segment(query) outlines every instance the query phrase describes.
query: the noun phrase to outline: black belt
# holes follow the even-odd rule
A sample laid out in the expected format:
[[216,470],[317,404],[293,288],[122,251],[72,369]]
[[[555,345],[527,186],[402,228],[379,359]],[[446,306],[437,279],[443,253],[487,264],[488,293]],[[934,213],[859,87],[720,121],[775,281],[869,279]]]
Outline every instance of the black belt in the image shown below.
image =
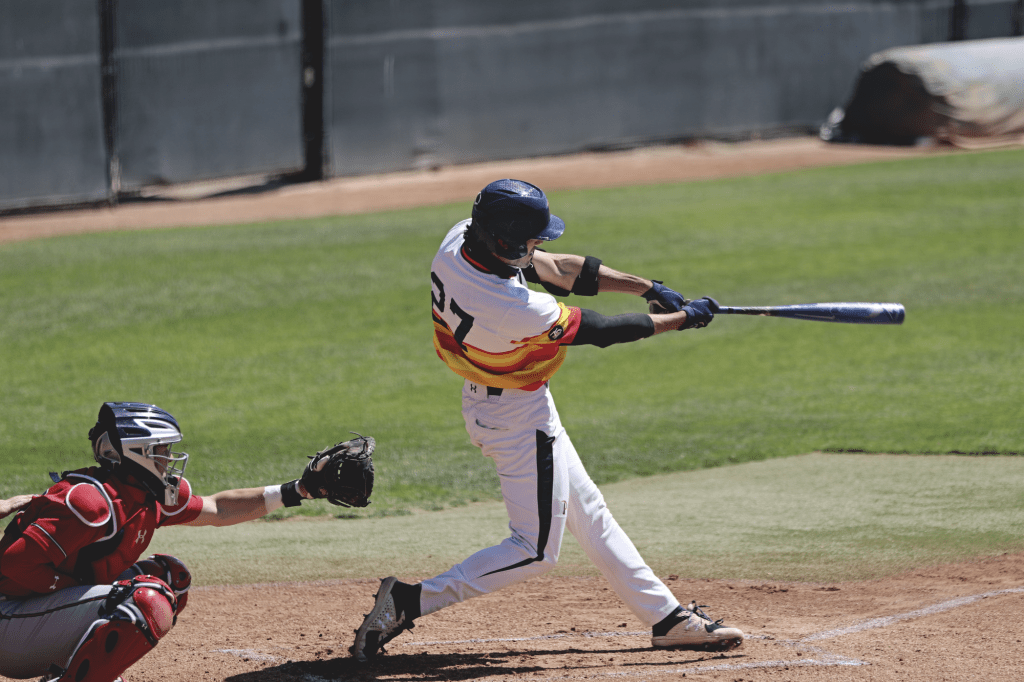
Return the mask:
[[487,393],[488,397],[494,396],[496,397],[501,396],[503,392],[502,388],[493,387],[487,386]]

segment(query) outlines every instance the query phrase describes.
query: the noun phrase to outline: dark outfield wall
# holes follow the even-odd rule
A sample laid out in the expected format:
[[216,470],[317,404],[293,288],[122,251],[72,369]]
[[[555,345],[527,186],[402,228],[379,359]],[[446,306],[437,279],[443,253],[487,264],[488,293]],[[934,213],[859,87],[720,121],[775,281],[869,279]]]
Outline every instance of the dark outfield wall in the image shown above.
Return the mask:
[[101,200],[109,196],[100,83],[101,71],[99,18],[94,3],[53,0],[5,0],[0,3],[0,208],[47,203],[68,203]]
[[839,4],[818,0],[543,0],[496,3],[465,0],[195,0],[5,0],[0,3],[0,209],[125,197],[144,186],[250,174],[348,175],[648,143],[692,137],[722,137],[783,130],[816,129],[835,106],[848,98],[864,58],[881,49],[961,38],[1001,37],[1020,31],[1021,0],[856,0]]
[[302,122],[301,0],[3,0],[0,4],[0,209],[94,201],[123,196],[148,185],[180,183],[220,177],[301,171],[305,164]]
[[555,3],[548,0],[522,0],[516,3],[467,3],[462,0],[422,0],[418,2],[330,3],[328,122],[331,172],[340,175],[559,152],[696,136],[720,136],[783,128],[815,127],[850,90],[862,60],[875,51],[889,46],[945,40],[950,30],[951,3],[892,2],[826,3],[819,0],[700,0],[684,3],[654,0]]
[[179,183],[226,176],[302,170],[304,162],[302,145],[300,59],[301,25],[300,0],[122,0],[113,4],[113,72],[117,106],[113,152],[117,161],[115,179],[121,192],[152,184]]

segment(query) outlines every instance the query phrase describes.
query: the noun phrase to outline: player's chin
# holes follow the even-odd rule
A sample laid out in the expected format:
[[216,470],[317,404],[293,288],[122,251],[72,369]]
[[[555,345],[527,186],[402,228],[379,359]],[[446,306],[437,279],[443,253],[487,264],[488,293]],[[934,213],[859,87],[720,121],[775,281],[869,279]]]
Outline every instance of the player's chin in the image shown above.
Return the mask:
[[504,262],[510,266],[522,269],[527,267],[532,263],[533,255],[532,251],[528,254],[518,259],[511,260],[513,259],[499,258]]

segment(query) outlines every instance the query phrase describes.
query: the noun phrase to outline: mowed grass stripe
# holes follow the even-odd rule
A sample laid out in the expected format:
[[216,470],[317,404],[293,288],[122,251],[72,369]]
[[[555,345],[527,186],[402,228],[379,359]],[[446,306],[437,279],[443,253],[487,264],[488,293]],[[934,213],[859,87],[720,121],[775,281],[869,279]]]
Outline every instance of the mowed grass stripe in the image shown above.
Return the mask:
[[[661,475],[602,486],[608,505],[658,575],[701,578],[829,582],[877,578],[924,566],[1024,549],[1024,458],[996,457],[811,454],[727,467]],[[158,532],[151,549],[178,555],[192,568],[197,585],[397,576],[413,579],[431,576],[507,536],[507,520],[502,503],[488,502],[436,512],[363,519],[292,519],[224,528],[169,528]],[[567,534],[556,575],[598,575],[571,536]]]

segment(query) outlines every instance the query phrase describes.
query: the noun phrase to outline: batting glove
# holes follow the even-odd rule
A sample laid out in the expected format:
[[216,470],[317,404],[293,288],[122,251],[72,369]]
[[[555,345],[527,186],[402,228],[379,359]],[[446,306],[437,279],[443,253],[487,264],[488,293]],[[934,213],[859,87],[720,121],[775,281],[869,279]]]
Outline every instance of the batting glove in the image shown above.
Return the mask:
[[714,311],[719,307],[717,302],[713,299],[705,296],[704,298],[691,301],[681,309],[687,313],[687,320],[679,329],[681,330],[706,327],[714,318]]
[[648,301],[650,311],[656,313],[667,313],[680,311],[688,303],[681,294],[664,285],[661,281],[652,280],[652,286],[647,292],[642,295],[644,299]]

